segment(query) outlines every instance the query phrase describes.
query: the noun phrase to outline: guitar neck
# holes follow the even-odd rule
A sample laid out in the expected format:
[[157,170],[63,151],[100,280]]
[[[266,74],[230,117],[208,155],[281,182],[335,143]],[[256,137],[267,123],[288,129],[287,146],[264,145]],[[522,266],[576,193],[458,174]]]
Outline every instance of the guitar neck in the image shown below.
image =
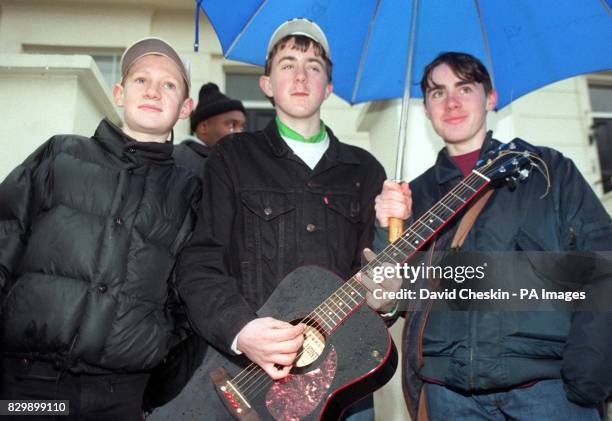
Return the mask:
[[[430,209],[408,227],[399,238],[390,244],[358,272],[362,276],[366,276],[370,279],[375,279],[374,269],[384,264],[396,265],[404,262],[420,249],[465,206],[470,202],[490,183],[490,179],[479,172],[475,170],[445,195]],[[346,282],[319,306],[315,308],[309,317],[317,321],[326,332],[330,333],[337,327],[354,311],[365,302],[367,288],[358,281],[359,276],[355,275]]]

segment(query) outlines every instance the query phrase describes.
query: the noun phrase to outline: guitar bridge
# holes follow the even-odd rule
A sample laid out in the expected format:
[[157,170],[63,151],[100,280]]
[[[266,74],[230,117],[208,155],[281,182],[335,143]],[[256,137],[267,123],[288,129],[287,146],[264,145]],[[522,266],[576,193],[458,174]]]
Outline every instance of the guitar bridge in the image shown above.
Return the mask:
[[215,387],[215,389],[222,402],[232,415],[235,418],[242,421],[259,421],[260,417],[252,407],[240,391],[231,381],[225,369],[224,368],[220,368],[213,371],[210,375]]

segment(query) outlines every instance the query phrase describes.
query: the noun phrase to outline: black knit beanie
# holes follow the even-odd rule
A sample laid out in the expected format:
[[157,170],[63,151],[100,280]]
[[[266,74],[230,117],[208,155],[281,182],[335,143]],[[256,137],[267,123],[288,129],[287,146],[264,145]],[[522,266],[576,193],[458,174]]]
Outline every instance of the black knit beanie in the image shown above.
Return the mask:
[[191,131],[194,132],[198,124],[202,121],[214,116],[225,112],[237,110],[246,114],[243,104],[238,100],[234,100],[221,93],[217,85],[213,83],[207,83],[200,88],[199,95],[199,101],[191,116]]

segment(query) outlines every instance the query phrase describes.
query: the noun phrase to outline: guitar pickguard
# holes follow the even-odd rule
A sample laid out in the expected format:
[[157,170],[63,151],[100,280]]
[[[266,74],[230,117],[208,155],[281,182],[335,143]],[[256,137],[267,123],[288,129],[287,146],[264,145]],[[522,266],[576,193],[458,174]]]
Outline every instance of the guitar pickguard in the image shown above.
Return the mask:
[[335,348],[332,346],[326,358],[318,368],[304,374],[293,374],[283,379],[274,382],[266,394],[265,404],[270,414],[275,420],[280,421],[298,420],[302,417],[309,415],[320,403],[322,399],[326,396],[335,376],[337,367],[337,356]]

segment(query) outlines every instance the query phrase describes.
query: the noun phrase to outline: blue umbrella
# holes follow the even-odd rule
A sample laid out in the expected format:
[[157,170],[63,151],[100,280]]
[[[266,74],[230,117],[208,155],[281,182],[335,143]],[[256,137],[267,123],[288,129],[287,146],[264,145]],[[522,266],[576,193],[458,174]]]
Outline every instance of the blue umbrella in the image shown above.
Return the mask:
[[[439,54],[446,51],[462,51],[476,56],[487,66],[498,94],[498,108],[503,107],[519,97],[550,83],[573,76],[612,68],[612,0],[264,0],[234,0],[230,8],[224,0],[196,0],[208,17],[217,34],[226,58],[258,65],[264,65],[267,43],[274,29],[283,22],[294,17],[304,17],[316,22],[326,33],[332,52],[334,92],[351,104],[375,100],[403,98],[396,161],[395,179],[402,180],[404,145],[407,136],[409,97],[421,97],[419,84],[423,68]],[[403,230],[398,220],[392,231],[397,234]]]
[[201,5],[217,34],[226,58],[263,66],[268,39],[277,26],[290,18],[303,17],[313,20],[325,31],[330,43],[334,68],[334,93],[350,103],[403,97],[406,75],[406,66],[412,58],[413,70],[410,79],[410,97],[422,97],[418,86],[424,66],[440,53],[446,51],[464,51],[478,57],[488,67],[499,95],[498,106],[502,107],[525,94],[550,83],[573,76],[612,68],[612,0],[420,0],[378,0],[234,0],[230,7],[226,1],[202,0]]

